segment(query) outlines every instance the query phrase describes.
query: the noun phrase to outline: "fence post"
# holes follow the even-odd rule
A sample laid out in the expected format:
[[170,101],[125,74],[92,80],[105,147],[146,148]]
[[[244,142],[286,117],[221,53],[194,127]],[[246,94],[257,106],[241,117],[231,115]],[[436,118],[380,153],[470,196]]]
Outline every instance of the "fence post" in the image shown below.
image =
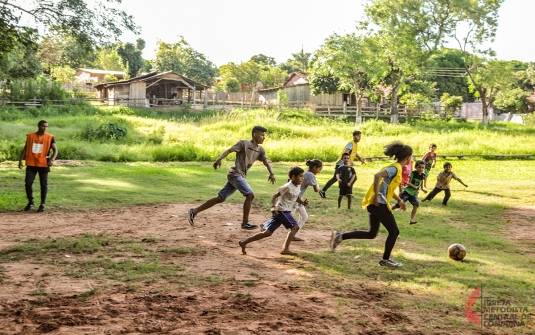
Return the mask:
[[242,94],[241,106],[243,109],[244,106],[245,94],[246,93]]
[[207,109],[208,104],[207,95],[207,90],[205,90],[207,89],[203,90],[204,98],[204,109]]
[[330,115],[330,101],[328,101],[328,106],[327,104],[328,112],[329,117]]
[[380,107],[380,103],[378,101],[376,111],[376,120],[380,119],[379,118]]
[[346,101],[344,101],[343,104],[343,114],[346,114]]

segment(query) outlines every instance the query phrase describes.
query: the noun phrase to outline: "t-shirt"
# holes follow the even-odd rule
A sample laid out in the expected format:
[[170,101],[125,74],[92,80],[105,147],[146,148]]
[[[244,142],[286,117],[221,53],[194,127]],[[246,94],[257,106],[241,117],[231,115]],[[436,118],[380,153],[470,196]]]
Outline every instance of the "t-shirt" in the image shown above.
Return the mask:
[[418,189],[415,189],[407,185],[404,189],[405,192],[410,195],[415,196],[417,195],[419,191],[419,187],[421,186],[423,182],[426,178],[427,177],[425,173],[419,174],[418,174],[417,170],[412,170],[414,171],[410,172],[409,177],[411,184],[418,187]]
[[244,178],[246,178],[247,171],[249,170],[255,161],[264,161],[268,159],[266,155],[265,150],[259,145],[255,148],[252,141],[246,140],[239,140],[232,148],[236,153],[236,157],[234,165],[229,168],[227,175],[227,177],[234,177],[241,176]]
[[436,158],[436,153],[429,151],[424,155],[425,159],[424,161],[425,163],[425,169],[430,170]]
[[[350,154],[350,159],[353,163],[355,156],[351,156],[351,152],[353,148],[353,142],[349,142],[344,149],[344,153],[345,152],[348,150]],[[338,165],[344,165],[343,160],[341,159],[335,164]],[[356,149],[355,151],[355,155],[357,153]]]
[[296,204],[297,199],[299,196],[301,190],[300,185],[294,185],[291,181],[278,188],[278,193],[280,193],[280,197],[278,198],[277,205],[279,211],[291,211]]
[[435,186],[436,187],[440,189],[449,189],[450,185],[451,179],[459,180],[459,179],[454,172],[450,172],[442,171],[438,174],[437,178],[437,182]]
[[384,177],[382,182],[379,188],[379,203],[383,204],[387,203],[386,199],[388,188],[393,178],[396,176],[397,172],[397,168],[394,166],[389,166],[383,171],[386,171],[388,175],[387,177]]
[[337,168],[337,174],[339,174],[343,184],[345,184],[349,183],[349,182],[353,176],[354,175],[356,175],[354,168],[351,166],[347,166],[343,165]]
[[309,186],[313,186],[317,185],[317,182],[315,176],[312,172],[308,171],[305,171],[303,181],[300,186],[301,191],[300,192],[299,197],[301,197],[302,198],[304,194],[308,187]]

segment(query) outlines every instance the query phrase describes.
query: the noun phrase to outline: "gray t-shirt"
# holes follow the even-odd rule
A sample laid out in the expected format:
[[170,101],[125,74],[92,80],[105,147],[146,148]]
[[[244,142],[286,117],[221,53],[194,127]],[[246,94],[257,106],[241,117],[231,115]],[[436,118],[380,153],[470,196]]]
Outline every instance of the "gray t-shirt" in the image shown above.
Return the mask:
[[379,190],[380,200],[379,198],[379,203],[383,204],[387,204],[386,197],[388,189],[388,188],[393,178],[396,176],[397,172],[397,168],[393,166],[388,167],[384,170],[387,172],[388,176],[384,178],[382,183],[380,186]]
[[266,155],[265,150],[259,145],[255,148],[252,141],[246,140],[239,140],[232,148],[236,153],[236,157],[234,165],[230,167],[227,174],[227,178],[241,176],[246,179],[247,172],[251,167],[255,161],[265,161],[268,159]]
[[303,196],[308,187],[309,186],[313,186],[317,185],[317,182],[315,176],[312,172],[308,171],[305,171],[303,181],[300,186],[301,187],[301,191],[299,195],[300,198],[303,199]]

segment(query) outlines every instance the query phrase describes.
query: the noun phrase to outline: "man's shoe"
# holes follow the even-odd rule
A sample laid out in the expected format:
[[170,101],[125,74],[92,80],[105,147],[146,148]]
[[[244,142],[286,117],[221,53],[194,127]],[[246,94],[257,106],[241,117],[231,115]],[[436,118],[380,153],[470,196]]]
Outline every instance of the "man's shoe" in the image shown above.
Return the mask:
[[326,194],[325,191],[321,190],[318,192],[321,198],[326,198]]
[[383,259],[379,261],[379,265],[382,266],[399,267],[403,266],[402,265],[401,263],[398,263],[390,259],[386,260]]
[[250,224],[252,223],[248,222],[246,223],[241,225],[241,228],[247,230],[257,229],[258,227],[258,225]]
[[24,211],[28,211],[33,207],[35,206],[34,202],[32,200],[31,203],[30,201],[24,209]]
[[339,231],[333,230],[332,235],[330,242],[330,247],[332,249],[330,250],[334,252],[337,246],[342,240],[342,235]]
[[194,226],[194,219],[196,215],[194,211],[194,209],[189,209],[188,214],[188,220],[191,226]]
[[40,205],[37,211],[38,212],[44,212],[45,210],[45,209],[44,205]]

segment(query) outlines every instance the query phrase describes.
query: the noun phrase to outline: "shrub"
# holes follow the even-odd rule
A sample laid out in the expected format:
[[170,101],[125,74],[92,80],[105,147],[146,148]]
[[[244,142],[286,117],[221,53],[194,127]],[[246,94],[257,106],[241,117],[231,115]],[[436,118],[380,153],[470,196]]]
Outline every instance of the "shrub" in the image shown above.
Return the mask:
[[79,135],[80,138],[85,140],[92,141],[97,140],[101,141],[110,140],[118,140],[126,137],[128,129],[116,123],[110,123],[99,125],[97,128],[93,128],[91,124],[86,124]]

